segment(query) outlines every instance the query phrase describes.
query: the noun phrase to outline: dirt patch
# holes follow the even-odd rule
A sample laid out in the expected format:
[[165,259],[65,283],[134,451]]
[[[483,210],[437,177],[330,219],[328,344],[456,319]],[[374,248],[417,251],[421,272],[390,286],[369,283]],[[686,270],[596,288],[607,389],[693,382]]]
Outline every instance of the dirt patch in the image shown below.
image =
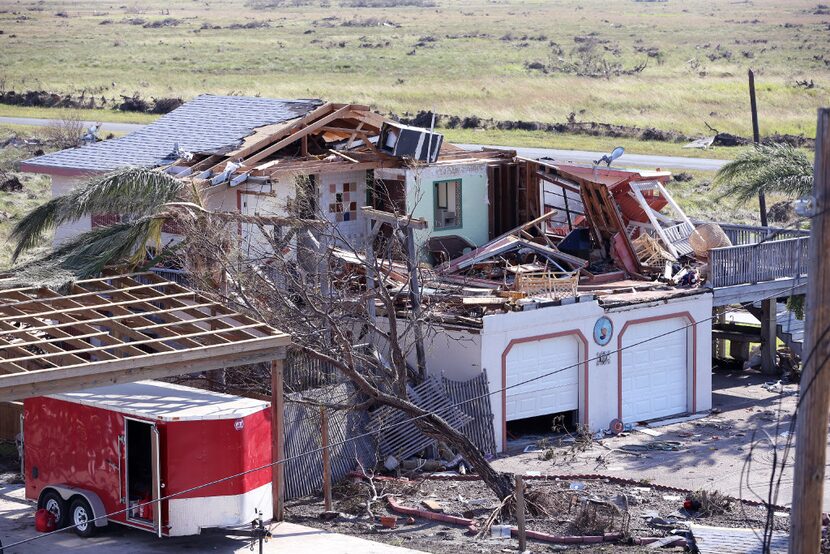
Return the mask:
[[[710,492],[702,492],[692,497],[707,508],[692,512],[683,508],[686,495],[643,483],[639,486],[616,483],[609,479],[528,479],[527,495],[536,505],[535,514],[528,514],[526,529],[560,536],[595,535],[606,533],[622,533],[625,538],[617,543],[587,547],[570,547],[589,552],[613,551],[646,552],[645,547],[629,546],[628,537],[664,537],[693,523],[726,527],[764,527],[766,509]],[[463,527],[394,513],[385,499],[393,495],[399,504],[424,510],[427,503],[437,503],[445,514],[475,520],[480,526],[500,502],[481,481],[423,480],[375,482],[378,499],[371,503],[369,515],[366,501],[372,494],[367,482],[342,482],[334,491],[334,509],[341,514],[328,522],[320,518],[324,506],[319,498],[307,498],[289,502],[287,506],[287,520],[384,542],[437,553],[464,552],[498,553],[511,546],[512,539],[476,538]],[[379,522],[382,516],[397,516],[397,526],[392,529],[383,527]],[[775,517],[775,530],[785,531],[788,527],[789,517]],[[495,523],[513,526],[517,523],[512,515],[501,515]]]
[[0,183],[0,191],[5,192],[18,192],[22,190],[23,186],[17,176],[12,176],[7,179],[1,182]]
[[0,440],[0,484],[15,484],[24,482],[20,470],[20,460],[18,451],[15,442],[10,440]]

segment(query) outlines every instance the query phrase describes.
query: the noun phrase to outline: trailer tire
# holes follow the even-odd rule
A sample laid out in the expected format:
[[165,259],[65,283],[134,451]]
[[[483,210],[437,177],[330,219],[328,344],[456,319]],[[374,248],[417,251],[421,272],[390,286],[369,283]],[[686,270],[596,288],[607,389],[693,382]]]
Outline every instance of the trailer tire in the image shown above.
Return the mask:
[[41,495],[38,508],[43,508],[51,512],[55,515],[56,523],[56,528],[60,529],[66,526],[68,515],[68,507],[67,503],[57,491],[53,490],[47,490]]
[[78,496],[72,500],[69,510],[69,524],[74,525],[74,529],[77,535],[81,537],[86,538],[93,536],[97,529],[93,521],[94,517],[92,509],[88,501],[82,497]]

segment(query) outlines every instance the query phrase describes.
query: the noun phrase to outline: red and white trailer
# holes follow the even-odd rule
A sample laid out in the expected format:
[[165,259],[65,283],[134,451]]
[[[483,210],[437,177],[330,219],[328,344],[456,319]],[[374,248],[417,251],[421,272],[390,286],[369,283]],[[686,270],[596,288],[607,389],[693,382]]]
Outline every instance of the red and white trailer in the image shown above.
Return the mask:
[[[58,527],[75,524],[77,533],[86,537],[111,521],[154,532],[161,536],[197,535],[203,528],[236,526],[251,522],[260,510],[264,519],[272,517],[271,472],[270,467],[203,488],[175,495],[194,487],[271,463],[271,416],[268,402],[155,381],[141,381],[24,400],[24,469],[27,498],[39,501],[37,506],[56,513]],[[142,507],[136,505],[172,495],[176,497]],[[89,523],[94,518],[118,512],[108,518]]]

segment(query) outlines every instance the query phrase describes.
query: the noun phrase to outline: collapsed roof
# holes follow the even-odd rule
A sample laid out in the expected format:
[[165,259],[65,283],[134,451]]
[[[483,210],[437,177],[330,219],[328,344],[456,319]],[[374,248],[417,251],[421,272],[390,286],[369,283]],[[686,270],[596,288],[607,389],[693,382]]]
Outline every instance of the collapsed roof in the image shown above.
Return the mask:
[[490,160],[509,159],[516,153],[508,150],[493,150],[469,151],[451,144],[445,144],[430,130],[402,126],[372,111],[366,106],[354,104],[325,103],[299,118],[280,124],[259,128],[235,149],[210,155],[198,155],[183,157],[166,170],[173,175],[209,180],[213,186],[225,183],[236,186],[251,178],[279,179],[279,177],[386,168],[400,168],[426,157],[426,152],[412,150],[412,156],[378,144],[381,136],[390,137],[390,127],[410,135],[421,133],[421,138],[407,136],[407,140],[415,145],[426,143],[436,145],[439,153],[429,152],[433,165],[485,162]]

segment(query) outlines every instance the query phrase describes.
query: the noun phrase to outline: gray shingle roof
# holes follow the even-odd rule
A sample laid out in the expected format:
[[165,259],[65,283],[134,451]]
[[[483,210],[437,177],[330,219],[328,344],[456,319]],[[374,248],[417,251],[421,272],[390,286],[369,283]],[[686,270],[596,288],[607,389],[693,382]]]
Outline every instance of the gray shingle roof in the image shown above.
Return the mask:
[[58,168],[94,172],[114,170],[129,166],[153,167],[174,161],[173,152],[176,143],[181,150],[197,153],[219,153],[233,149],[256,128],[265,125],[285,122],[304,115],[323,103],[318,100],[284,100],[253,97],[201,95],[148,125],[123,137],[104,141],[76,148],[68,149],[26,160],[23,165],[26,170],[47,172],[51,168]]

